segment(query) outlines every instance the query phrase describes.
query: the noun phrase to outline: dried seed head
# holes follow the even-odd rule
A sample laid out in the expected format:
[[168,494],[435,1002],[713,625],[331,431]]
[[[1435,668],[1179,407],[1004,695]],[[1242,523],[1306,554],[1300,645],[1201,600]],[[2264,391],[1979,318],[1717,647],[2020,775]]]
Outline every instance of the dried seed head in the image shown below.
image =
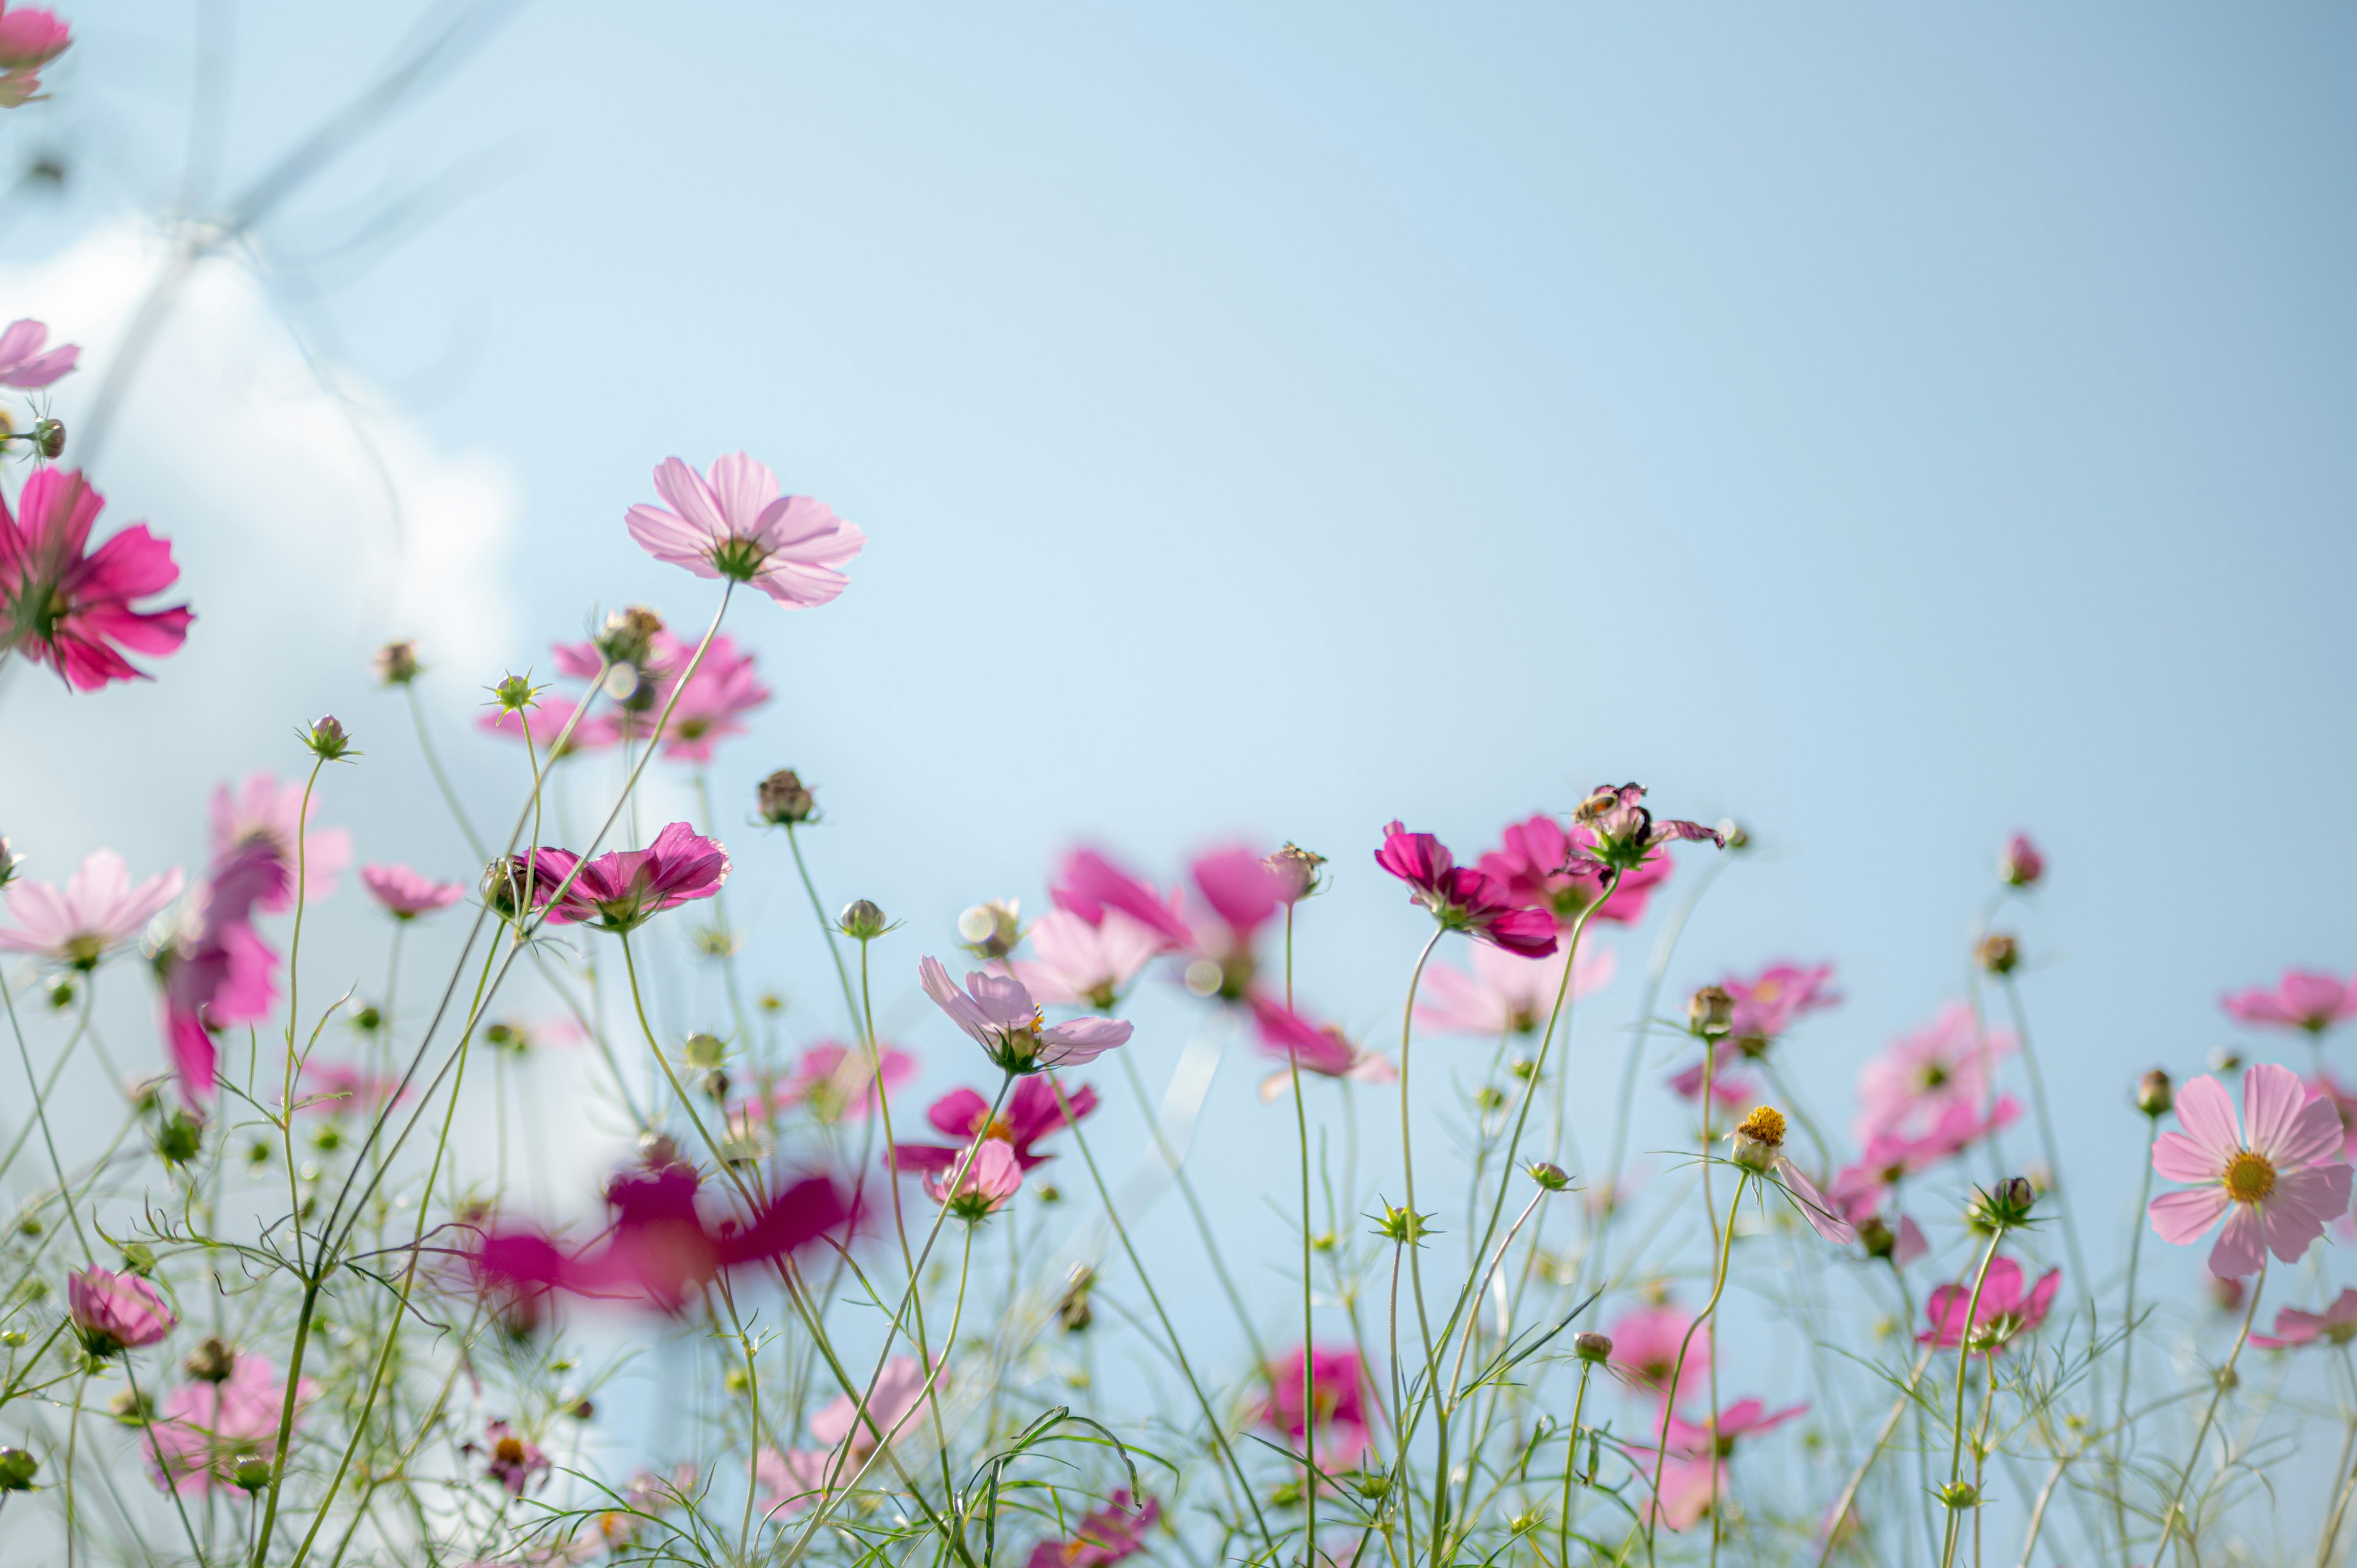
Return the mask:
[[595,639],[598,651],[609,663],[642,667],[650,656],[654,637],[665,628],[660,614],[643,607],[633,606],[609,615]]
[[1718,985],[1706,985],[1695,991],[1689,1001],[1688,1013],[1689,1030],[1704,1039],[1716,1039],[1727,1034],[1731,1026],[1733,1002],[1729,994]]
[[815,798],[792,768],[777,770],[762,780],[756,790],[759,813],[763,820],[774,825],[798,824],[813,820],[815,813]]
[[1279,899],[1289,906],[1319,892],[1319,870],[1326,863],[1326,857],[1288,842],[1263,862],[1277,880]]
[[188,1356],[182,1369],[192,1379],[216,1384],[226,1381],[234,1369],[237,1353],[235,1348],[217,1337],[208,1337]]

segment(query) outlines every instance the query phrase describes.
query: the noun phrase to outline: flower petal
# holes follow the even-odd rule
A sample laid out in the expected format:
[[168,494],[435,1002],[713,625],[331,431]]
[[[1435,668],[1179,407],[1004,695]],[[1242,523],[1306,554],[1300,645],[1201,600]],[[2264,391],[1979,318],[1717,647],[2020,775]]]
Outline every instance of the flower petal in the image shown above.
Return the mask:
[[2222,1186],[2214,1185],[2167,1193],[2152,1200],[2147,1212],[2156,1233],[2173,1245],[2187,1245],[2196,1240],[2213,1226],[2231,1201]]
[[2220,1172],[2244,1146],[2231,1096],[2214,1077],[2205,1075],[2193,1079],[2176,1092],[2175,1110],[2186,1135],[2215,1159],[2210,1170]]
[[2224,1165],[2211,1150],[2182,1133],[2170,1132],[2159,1134],[2153,1147],[2152,1163],[2155,1171],[2166,1179],[2187,1182],[2214,1182],[2222,1176]]
[[2257,1273],[2265,1262],[2265,1224],[2258,1208],[2244,1204],[2235,1204],[2212,1251],[2208,1264],[2212,1274],[2222,1278],[2240,1278]]

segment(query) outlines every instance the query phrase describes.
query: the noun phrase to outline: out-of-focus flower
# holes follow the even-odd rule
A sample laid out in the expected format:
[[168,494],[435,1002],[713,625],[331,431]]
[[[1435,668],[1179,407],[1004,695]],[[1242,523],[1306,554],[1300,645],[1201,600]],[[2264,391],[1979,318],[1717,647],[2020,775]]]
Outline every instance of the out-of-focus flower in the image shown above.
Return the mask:
[[1707,840],[1722,849],[1727,842],[1720,830],[1688,821],[1656,818],[1643,803],[1646,789],[1630,782],[1620,786],[1599,785],[1574,811],[1577,823],[1592,831],[1594,842],[1576,847],[1575,854],[1607,869],[1624,874],[1638,869],[1654,857],[1655,852],[1673,842]]
[[[877,1075],[866,1051],[823,1040],[800,1054],[794,1072],[778,1081],[770,1101],[779,1110],[805,1106],[818,1122],[832,1123],[864,1120],[878,1106],[880,1096]],[[913,1057],[893,1047],[879,1044],[877,1053],[881,1064],[881,1092],[889,1092],[913,1079],[919,1067]]]
[[924,1185],[928,1195],[949,1208],[952,1216],[972,1224],[996,1211],[1021,1188],[1022,1172],[1006,1141],[985,1135],[967,1150],[961,1150],[947,1168],[926,1176]]
[[[1637,1306],[1622,1316],[1609,1330],[1612,1360],[1627,1374],[1625,1381],[1658,1399],[1681,1402],[1706,1386],[1711,1362],[1709,1336],[1696,1333],[1687,1348],[1683,1369],[1678,1369],[1679,1350],[1694,1320],[1693,1316],[1672,1305]],[[1672,1399],[1671,1379],[1676,1369],[1678,1381]]]
[[[2154,1069],[2145,1073],[2138,1081],[2136,1098],[2136,1108],[2149,1117],[2156,1118],[2168,1113],[2173,1108],[2174,1095],[2172,1080],[2165,1069]],[[2345,1107],[2343,1112],[2344,1122],[2349,1120]]]
[[1006,1072],[1019,1074],[1083,1064],[1129,1040],[1133,1026],[1125,1021],[1090,1016],[1048,1026],[1023,983],[1011,976],[970,972],[962,992],[938,960],[927,955],[920,961],[920,983],[930,997]]
[[[76,367],[80,348],[68,343],[44,351],[48,328],[39,320],[27,318],[16,321],[0,333],[0,384],[30,391],[48,386]],[[8,66],[6,36],[16,17],[45,16],[48,13],[21,9],[13,13],[0,13],[0,66]],[[17,62],[16,69],[27,63],[38,65],[38,61]]]
[[927,1369],[916,1359],[903,1357],[887,1361],[864,1404],[848,1395],[838,1397],[809,1419],[808,1431],[823,1447],[815,1450],[763,1450],[756,1458],[756,1477],[763,1489],[762,1507],[773,1516],[801,1512],[820,1499],[832,1487],[845,1484],[888,1438],[897,1442],[920,1416],[930,1398]]
[[[307,829],[305,811],[306,785],[300,779],[278,782],[266,770],[249,773],[233,791],[227,783],[216,787],[209,811],[211,854],[221,862],[243,844],[257,843],[271,845],[289,872],[302,875],[304,901],[316,904],[332,893],[337,875],[351,862],[350,834],[345,828]],[[282,912],[293,907],[294,890],[291,881],[260,905],[266,912]]]
[[1828,1196],[1844,1215],[1855,1222],[1878,1212],[1905,1179],[1943,1164],[2015,1121],[2019,1113],[2018,1102],[2003,1096],[1986,1116],[1975,1104],[1960,1102],[1950,1105],[1928,1132],[1919,1134],[1879,1132],[1867,1139],[1858,1159],[1836,1173],[1827,1187]]
[[381,1076],[357,1066],[312,1058],[305,1061],[298,1075],[299,1101],[296,1109],[333,1117],[355,1112],[371,1115],[389,1103],[397,1103],[412,1097],[397,1076]]
[[[754,655],[738,652],[726,634],[715,636],[704,660],[680,689],[662,743],[664,755],[673,760],[701,765],[710,762],[716,741],[748,732],[740,718],[767,703],[772,694],[756,675]],[[677,661],[675,668],[684,671],[693,656],[693,645],[679,645],[672,655]],[[676,644],[667,632],[656,640]],[[672,701],[668,689],[662,694],[662,703]]]
[[387,686],[405,686],[414,682],[422,671],[414,640],[402,639],[386,642],[372,658],[372,668],[381,683]]
[[[1533,1034],[1544,1026],[1554,1008],[1570,955],[1564,950],[1544,958],[1527,958],[1487,944],[1476,944],[1469,950],[1469,973],[1437,961],[1427,967],[1415,1007],[1416,1024],[1436,1032],[1499,1038],[1508,1034]],[[1615,972],[1615,957],[1609,950],[1583,945],[1574,968],[1569,1000],[1583,999],[1609,984]]]
[[2263,1348],[2274,1349],[2296,1348],[2322,1342],[2337,1346],[2348,1345],[2357,1335],[2357,1289],[2344,1289],[2321,1314],[2287,1306],[2278,1310],[2272,1335],[2253,1334],[2250,1343]]
[[1320,888],[1322,868],[1327,863],[1326,857],[1288,842],[1265,858],[1264,863],[1276,879],[1277,896],[1281,903],[1290,906],[1316,894]]
[[1748,1058],[1763,1055],[1770,1044],[1808,1014],[1838,1005],[1843,998],[1831,988],[1835,967],[1829,963],[1810,967],[1779,961],[1752,977],[1728,977],[1719,983],[1734,1004],[1727,1037]]
[[2213,1275],[2237,1278],[2257,1272],[2269,1251],[2285,1263],[2297,1261],[2330,1223],[2351,1209],[2352,1168],[2341,1153],[2344,1133],[2332,1105],[2310,1093],[2290,1069],[2265,1062],[2245,1070],[2243,1114],[2238,1121],[2232,1098],[2216,1079],[2204,1075],[2187,1083],[2177,1093],[2175,1110],[2183,1131],[2161,1133],[2154,1145],[2153,1169],[2166,1179],[2201,1184],[2153,1198],[2148,1210],[2156,1232],[2171,1244],[2190,1244],[2226,1218],[2208,1262]]
[[1999,1353],[2017,1337],[2037,1330],[2046,1319],[2060,1285],[2060,1269],[2050,1270],[2026,1290],[2023,1271],[2014,1259],[2000,1257],[1991,1261],[1981,1284],[1977,1309],[1974,1310],[1972,1281],[1939,1286],[1930,1295],[1925,1312],[1930,1327],[1917,1335],[1917,1342],[1950,1350],[1963,1347],[1970,1354]]
[[[147,1431],[145,1455],[157,1482],[185,1495],[236,1487],[240,1468],[259,1461],[266,1467],[274,1450],[287,1392],[284,1378],[274,1364],[259,1356],[230,1352],[221,1377],[202,1377],[173,1390]],[[295,1416],[299,1425],[305,1408],[320,1391],[313,1380],[304,1377],[296,1388]]]
[[184,606],[143,612],[133,602],[168,589],[179,578],[169,544],[138,523],[118,532],[92,552],[89,537],[105,502],[78,471],[43,467],[26,479],[14,516],[0,499],[0,648],[13,649],[32,661],[50,665],[72,689],[92,692],[112,682],[151,678],[126,660],[121,650],[154,656],[168,655],[181,647],[193,617]]
[[816,813],[814,795],[793,769],[780,769],[764,778],[757,788],[757,808],[763,820],[776,825],[797,824],[813,820]]
[[487,731],[527,736],[544,763],[562,757],[597,749],[616,744],[612,730],[587,720],[576,725],[573,721],[581,704],[572,698],[556,693],[536,697],[529,706],[511,709],[503,705],[481,715],[477,721],[479,727]]
[[[544,846],[529,856],[533,897],[554,924],[588,923],[607,931],[627,934],[656,914],[716,894],[730,874],[731,862],[720,843],[698,834],[683,821],[666,825],[645,850],[611,852],[585,864],[572,852]],[[522,878],[527,856],[516,856],[511,876]],[[550,902],[569,876],[572,884]]]
[[1997,868],[2000,878],[2009,886],[2024,888],[2034,886],[2042,877],[2045,865],[2042,854],[2026,833],[2016,832],[2000,853]]
[[[1727,1495],[1727,1461],[1738,1441],[1793,1420],[1807,1411],[1805,1403],[1770,1412],[1760,1399],[1747,1399],[1722,1412],[1716,1426],[1693,1423],[1673,1414],[1667,1423],[1666,1457],[1655,1506],[1659,1521],[1673,1530],[1681,1530],[1699,1521],[1711,1509],[1713,1498]],[[1641,1456],[1649,1462],[1653,1455],[1648,1451]]]
[[1261,1410],[1262,1422],[1300,1444],[1307,1438],[1309,1455],[1320,1470],[1330,1472],[1356,1467],[1371,1444],[1371,1398],[1365,1369],[1356,1350],[1346,1347],[1300,1346],[1285,1355],[1266,1369],[1270,1392]]
[[[967,1144],[978,1140],[1004,1142],[1018,1171],[1026,1173],[1055,1156],[1037,1152],[1035,1143],[1069,1124],[1053,1084],[1036,1077],[1026,1077],[1014,1085],[996,1120],[992,1120],[990,1101],[971,1089],[958,1089],[934,1101],[926,1113],[930,1123],[958,1143],[949,1146],[914,1144],[897,1144],[887,1158],[896,1169],[938,1174],[953,1168]],[[1092,1087],[1082,1085],[1066,1090],[1065,1098],[1074,1120],[1087,1117],[1100,1102]]]
[[1385,843],[1374,856],[1380,867],[1410,886],[1413,900],[1429,908],[1445,928],[1461,930],[1523,957],[1544,958],[1556,950],[1557,936],[1555,918],[1550,911],[1514,905],[1502,884],[1476,868],[1456,865],[1452,853],[1431,833],[1409,833],[1396,819],[1385,827]]
[[[1269,999],[1254,995],[1251,1000],[1264,1052],[1289,1061],[1302,1070],[1328,1078],[1374,1083],[1393,1082],[1397,1080],[1397,1069],[1385,1056],[1362,1050],[1336,1025],[1315,1025],[1297,1012]],[[1289,1085],[1290,1072],[1281,1069],[1263,1080],[1263,1099],[1273,1099]]]
[[2244,1023],[2300,1029],[2312,1035],[2322,1035],[2339,1023],[2357,1015],[2357,978],[2344,981],[2326,972],[2287,970],[2274,988],[2257,988],[2222,998],[2222,1004],[2230,1015]]
[[1925,1027],[1901,1036],[1861,1069],[1857,1088],[1861,1106],[1854,1132],[1861,1144],[1878,1133],[1917,1134],[1932,1129],[1959,1104],[1977,1110],[1986,1102],[1996,1060],[2013,1052],[2017,1045],[2010,1032],[1995,1028],[1983,1029],[1965,1003],[1951,1001]]
[[2343,1137],[2341,1147],[2344,1157],[2357,1157],[2357,1093],[2342,1087],[2330,1072],[2319,1069],[2309,1082],[2310,1096],[2330,1105],[2341,1122]]
[[1839,1209],[1783,1152],[1785,1122],[1781,1113],[1771,1106],[1759,1106],[1727,1135],[1733,1163],[1781,1186],[1803,1219],[1823,1239],[1846,1245],[1857,1242],[1858,1235]]
[[1011,970],[1040,1004],[1111,1009],[1148,961],[1164,950],[1163,935],[1119,911],[1107,909],[1094,925],[1064,908],[1054,908],[1024,933],[1033,957],[1010,961]]
[[[1482,854],[1477,867],[1504,886],[1509,901],[1552,909],[1559,924],[1567,929],[1583,911],[1597,904],[1604,890],[1603,868],[1595,853],[1600,842],[1594,829],[1581,823],[1566,827],[1551,815],[1541,814],[1503,829],[1501,849]],[[1656,856],[1620,874],[1610,900],[1593,913],[1596,920],[1632,925],[1642,919],[1652,894],[1672,874],[1673,863],[1667,856]]]
[[283,897],[291,881],[291,869],[274,843],[252,840],[231,848],[186,902],[177,929],[160,948],[156,959],[165,1011],[165,1033],[184,1098],[192,1105],[204,1104],[214,1090],[217,1056],[210,1031],[265,1017],[274,999],[274,976],[278,956],[252,927],[252,911]]
[[811,1176],[785,1189],[743,1221],[708,1222],[698,1210],[699,1176],[678,1163],[626,1171],[608,1183],[606,1197],[614,1212],[613,1224],[601,1242],[570,1252],[545,1235],[520,1230],[486,1235],[473,1250],[472,1263],[485,1285],[529,1299],[556,1289],[586,1296],[642,1301],[676,1314],[692,1294],[725,1270],[768,1261],[815,1241],[852,1219],[852,1210],[831,1180]]
[[465,885],[454,882],[437,883],[405,865],[371,864],[361,866],[360,877],[367,890],[384,909],[399,920],[406,921],[452,905],[466,894]]
[[1106,1507],[1085,1513],[1069,1539],[1040,1541],[1029,1555],[1025,1568],[1107,1568],[1143,1551],[1146,1532],[1161,1519],[1160,1503],[1150,1496],[1141,1501],[1125,1488],[1114,1492]]
[[73,1272],[68,1283],[70,1317],[85,1347],[95,1356],[111,1356],[127,1348],[151,1345],[164,1338],[178,1323],[178,1316],[153,1283],[135,1274],[119,1274],[93,1266]]
[[544,1484],[553,1466],[544,1452],[515,1431],[509,1422],[495,1420],[488,1423],[482,1444],[468,1442],[461,1447],[466,1454],[482,1455],[487,1477],[496,1481],[511,1496],[521,1497],[536,1483]]
[[[1153,932],[1166,948],[1191,955],[1185,980],[1192,991],[1234,1003],[1248,995],[1258,966],[1253,945],[1258,930],[1285,906],[1287,884],[1265,858],[1238,846],[1198,857],[1189,872],[1207,914],[1194,914],[1179,891],[1162,896],[1094,850],[1082,849],[1067,857],[1051,893],[1059,908],[1089,925],[1101,928],[1118,913]],[[1135,938],[1125,932],[1124,947]]]
[[82,971],[93,970],[104,956],[138,936],[150,919],[181,893],[184,879],[178,867],[133,886],[124,859],[110,849],[92,852],[62,888],[33,879],[11,879],[3,896],[16,928],[0,930],[0,949],[34,953]]
[[1184,895],[1175,889],[1167,895],[1159,895],[1094,850],[1082,849],[1068,855],[1050,891],[1055,904],[1092,926],[1103,923],[1110,911],[1118,911],[1157,933],[1169,950],[1189,950],[1196,946],[1196,934],[1186,918]]
[[848,585],[839,568],[859,554],[866,540],[861,531],[811,497],[785,496],[771,470],[741,452],[716,458],[708,479],[674,456],[654,469],[654,487],[672,510],[643,504],[630,508],[626,520],[631,536],[656,559],[682,566],[702,578],[748,582],[789,609],[827,604]]

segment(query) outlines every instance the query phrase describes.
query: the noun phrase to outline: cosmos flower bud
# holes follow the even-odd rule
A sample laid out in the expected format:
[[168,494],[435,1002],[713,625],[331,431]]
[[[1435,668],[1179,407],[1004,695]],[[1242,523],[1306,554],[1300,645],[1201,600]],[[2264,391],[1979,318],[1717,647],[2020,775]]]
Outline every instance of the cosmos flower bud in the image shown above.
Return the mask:
[[2026,1223],[2040,1196],[2034,1184],[2026,1176],[2016,1176],[2000,1181],[1992,1188],[1979,1190],[1967,1209],[1966,1219],[1975,1230],[1986,1233],[1994,1233]]
[[491,689],[494,699],[503,714],[515,714],[536,703],[537,691],[527,678],[511,673]]
[[184,1112],[176,1111],[160,1123],[154,1137],[154,1147],[157,1155],[169,1165],[185,1165],[194,1160],[200,1152],[203,1124]]
[[1729,1135],[1732,1161],[1742,1168],[1763,1175],[1774,1167],[1783,1144],[1786,1129],[1785,1118],[1772,1106],[1754,1107],[1748,1117]]
[[633,606],[610,615],[594,640],[600,654],[614,665],[643,666],[650,656],[654,637],[665,628],[660,614],[643,607]]
[[1550,1162],[1541,1161],[1533,1163],[1528,1168],[1528,1173],[1534,1181],[1544,1190],[1552,1193],[1564,1191],[1570,1186],[1571,1178],[1559,1165]]
[[1936,1489],[1935,1496],[1942,1504],[1952,1510],[1964,1510],[1977,1508],[1981,1498],[1976,1487],[1967,1481],[1958,1479],[1947,1483]]
[[66,430],[62,423],[53,418],[42,418],[35,422],[30,434],[30,440],[43,458],[54,461],[61,455],[66,444]]
[[2017,832],[2008,842],[1999,857],[1997,869],[2001,879],[2010,886],[2022,888],[2033,887],[2042,876],[2044,866],[2042,854],[2026,834]]
[[404,686],[414,682],[421,671],[414,640],[395,640],[384,644],[374,656],[372,662],[374,671],[381,682],[387,686]]
[[1732,997],[1722,988],[1715,984],[1703,986],[1695,992],[1689,1001],[1688,1013],[1689,1030],[1704,1039],[1716,1039],[1727,1034],[1731,1026],[1733,1012]]
[[521,912],[524,896],[523,875],[510,858],[503,857],[489,863],[481,879],[479,890],[488,908],[504,919],[513,922]]
[[323,761],[340,760],[352,754],[349,736],[339,720],[331,714],[317,719],[307,732],[299,732],[307,747]]
[[1975,950],[1976,961],[1986,972],[2000,976],[2011,973],[2019,962],[2019,951],[2017,939],[2009,933],[1993,931],[1982,940]]
[[725,1102],[730,1091],[731,1080],[725,1070],[716,1068],[705,1072],[700,1086],[705,1095],[716,1102]]
[[720,1067],[725,1058],[725,1045],[716,1036],[705,1031],[689,1035],[683,1043],[683,1053],[687,1066],[697,1070],[709,1070]]
[[274,1472],[271,1463],[257,1456],[241,1461],[235,1467],[232,1477],[234,1483],[239,1488],[251,1494],[258,1493],[269,1486]]
[[14,852],[7,838],[0,835],[0,887],[4,887],[15,878],[18,867],[22,863],[22,858]]
[[885,933],[891,926],[884,911],[871,900],[860,898],[845,906],[839,915],[838,924],[844,934],[862,941],[869,940]]
[[2138,1109],[2148,1117],[2157,1119],[2169,1113],[2173,1106],[2173,1086],[2169,1075],[2163,1069],[2156,1069],[2148,1071],[2139,1079],[2136,1102]]
[[1326,857],[1301,848],[1288,841],[1279,850],[1265,857],[1264,864],[1276,879],[1276,895],[1281,902],[1289,906],[1315,894],[1318,889],[1319,870],[1326,863]]
[[0,1447],[0,1492],[14,1492],[32,1490],[39,1465],[38,1458],[28,1451],[18,1446]]
[[1890,1228],[1880,1217],[1870,1215],[1856,1224],[1861,1244],[1868,1256],[1878,1260],[1889,1258],[1895,1251],[1898,1240]]
[[236,1350],[218,1337],[208,1337],[189,1355],[183,1363],[183,1370],[193,1380],[218,1384],[226,1381],[235,1369]]
[[1385,1205],[1375,1229],[1375,1234],[1396,1243],[1420,1244],[1427,1231],[1426,1219],[1409,1209]]
[[758,812],[764,821],[776,825],[797,824],[813,820],[815,812],[814,795],[802,784],[794,769],[777,770],[763,779],[757,788]]
[[1615,1342],[1605,1334],[1591,1331],[1579,1333],[1574,1340],[1575,1352],[1579,1360],[1600,1365],[1609,1359]]
[[959,917],[955,925],[961,946],[985,961],[1003,959],[1012,951],[1020,939],[1019,901],[1011,899],[993,900],[966,908]]

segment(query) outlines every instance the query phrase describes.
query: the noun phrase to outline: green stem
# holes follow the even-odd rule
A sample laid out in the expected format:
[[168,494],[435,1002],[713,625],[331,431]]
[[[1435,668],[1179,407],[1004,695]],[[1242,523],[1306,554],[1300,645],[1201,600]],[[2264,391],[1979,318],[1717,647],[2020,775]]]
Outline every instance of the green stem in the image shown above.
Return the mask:
[[[1313,1235],[1310,1155],[1306,1112],[1297,1052],[1288,1049],[1288,1067],[1295,1106],[1299,1159],[1302,1240],[1301,1246],[1305,1453],[1309,1464],[1306,1482],[1305,1563],[1315,1568],[1318,1561],[1318,1467],[1315,1439],[1317,1421],[1313,1298]],[[1289,1014],[1293,1009],[1294,904],[1288,900],[1285,908],[1285,970],[1286,1004]]]
[[836,928],[825,912],[800,846],[794,823],[783,823],[797,871],[814,915],[823,931],[854,1027],[859,1027],[860,1010],[853,995],[849,976],[835,939]]
[[2263,1253],[2260,1270],[2251,1287],[2248,1301],[2233,1347],[2224,1365],[2213,1377],[2213,1387],[2185,1463],[2161,1521],[2160,1535],[2154,1558],[2158,1561],[2158,1548],[2167,1546],[2179,1524],[2179,1510],[2194,1468],[2225,1393],[2233,1380],[2236,1362],[2248,1339],[2265,1283],[2269,1261]]
[[[1704,1308],[1685,1332],[1664,1391],[1662,1420],[1659,1429],[1652,1501],[1646,1516],[1645,1541],[1649,1565],[1654,1562],[1655,1541],[1661,1519],[1661,1489],[1665,1469],[1667,1436],[1684,1364],[1695,1334],[1714,1317],[1727,1282],[1737,1214],[1751,1171],[1741,1169],[1721,1235],[1712,1290]],[[1718,1436],[1714,1423],[1709,1439],[1715,1444]]]

